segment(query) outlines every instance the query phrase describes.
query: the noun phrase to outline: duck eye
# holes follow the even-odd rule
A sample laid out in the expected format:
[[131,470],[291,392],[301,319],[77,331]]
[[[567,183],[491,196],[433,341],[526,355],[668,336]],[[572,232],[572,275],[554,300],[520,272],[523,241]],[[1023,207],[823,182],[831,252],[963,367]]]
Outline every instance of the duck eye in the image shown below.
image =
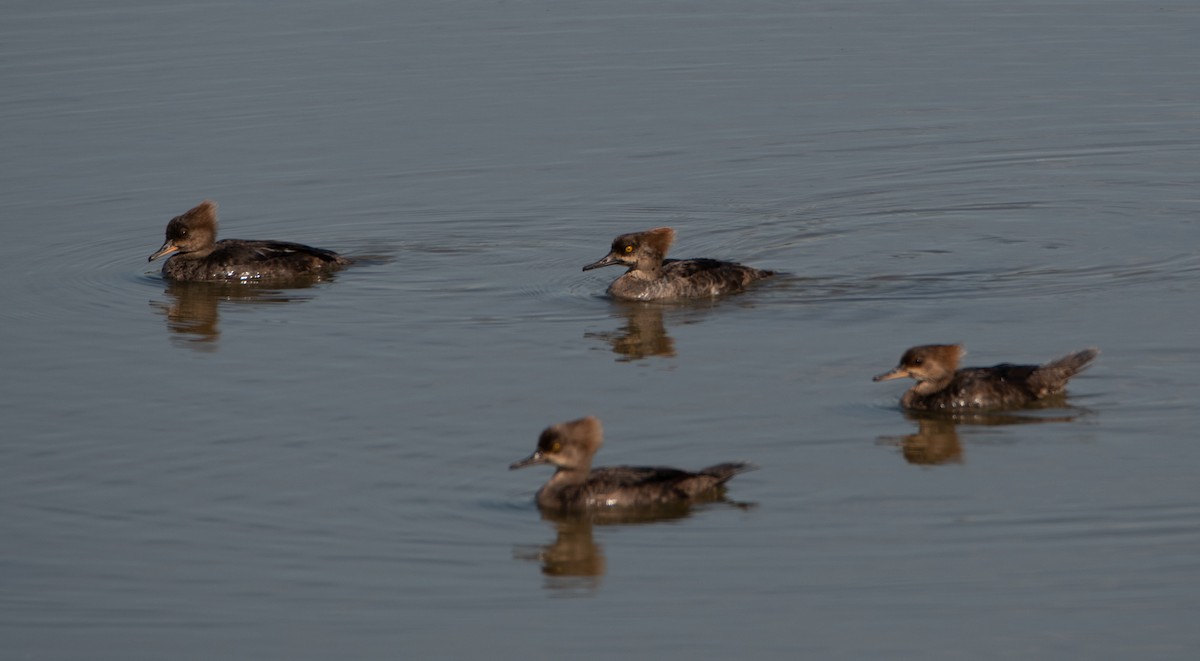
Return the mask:
[[554,442],[550,448],[550,452],[552,453],[556,453],[560,451],[561,449],[561,443],[557,442]]
[[626,245],[624,249],[624,253],[629,253],[633,252],[635,246],[631,245]]
[[912,362],[913,362],[914,365],[920,365],[923,363],[923,359],[918,357],[919,358],[914,358]]

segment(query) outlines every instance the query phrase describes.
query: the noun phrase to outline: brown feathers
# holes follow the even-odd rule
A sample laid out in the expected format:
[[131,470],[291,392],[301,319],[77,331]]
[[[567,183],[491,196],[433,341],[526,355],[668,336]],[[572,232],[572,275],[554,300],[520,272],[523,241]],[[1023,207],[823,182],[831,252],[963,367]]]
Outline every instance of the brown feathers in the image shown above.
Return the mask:
[[648,248],[657,252],[660,256],[665,258],[675,238],[675,231],[669,227],[659,227],[640,233],[641,240]]

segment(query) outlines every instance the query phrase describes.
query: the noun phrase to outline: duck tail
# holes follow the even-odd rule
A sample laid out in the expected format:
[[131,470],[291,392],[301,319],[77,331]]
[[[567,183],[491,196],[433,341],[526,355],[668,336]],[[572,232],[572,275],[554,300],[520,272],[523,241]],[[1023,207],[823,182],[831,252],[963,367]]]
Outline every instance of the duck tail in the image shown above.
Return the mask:
[[1087,368],[1090,364],[1100,353],[1097,348],[1089,348],[1071,354],[1039,366],[1030,377],[1030,384],[1043,393],[1050,394],[1061,392],[1070,378]]
[[736,475],[745,472],[757,469],[756,465],[746,462],[728,462],[707,467],[700,470],[699,474],[712,477],[717,479],[719,484],[727,481]]

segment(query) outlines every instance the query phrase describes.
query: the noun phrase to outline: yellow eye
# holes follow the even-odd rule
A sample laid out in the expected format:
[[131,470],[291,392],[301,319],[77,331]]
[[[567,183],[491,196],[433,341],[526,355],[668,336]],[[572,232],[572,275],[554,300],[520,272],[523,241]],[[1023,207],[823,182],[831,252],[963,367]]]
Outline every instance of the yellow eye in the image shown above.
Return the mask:
[[629,253],[633,252],[634,248],[634,246],[632,245],[629,245],[625,246],[624,251],[625,253]]
[[561,447],[561,443],[557,442],[554,442],[550,449],[551,454],[552,453],[556,453],[560,451]]

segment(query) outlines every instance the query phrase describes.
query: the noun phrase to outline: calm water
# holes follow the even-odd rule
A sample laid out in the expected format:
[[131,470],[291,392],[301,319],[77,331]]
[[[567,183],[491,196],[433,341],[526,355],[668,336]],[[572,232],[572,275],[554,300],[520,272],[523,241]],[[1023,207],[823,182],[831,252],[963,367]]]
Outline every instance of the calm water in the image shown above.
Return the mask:
[[[1192,2],[611,2],[93,3],[8,3],[0,12],[2,270],[3,438],[0,444],[0,642],[4,659],[634,658],[1175,659],[1195,654],[1200,586],[1197,293],[1200,282],[1200,9]],[[531,498],[549,470],[507,471],[547,424],[592,413],[606,423],[602,462],[697,466],[744,458],[762,467],[731,482],[730,499],[666,521],[543,520]],[[1095,367],[1073,381],[1067,406],[978,425],[911,420],[895,407],[903,385],[870,383],[914,343],[965,341],[970,364],[1044,360],[1090,345],[1104,350]],[[166,220],[208,197],[221,203],[223,237],[291,239],[370,258],[331,281],[295,291],[167,285],[145,258],[160,245]],[[663,225],[677,228],[676,255],[728,258],[790,274],[735,298],[695,306],[629,307],[601,297],[617,269],[580,273],[619,233]]]

